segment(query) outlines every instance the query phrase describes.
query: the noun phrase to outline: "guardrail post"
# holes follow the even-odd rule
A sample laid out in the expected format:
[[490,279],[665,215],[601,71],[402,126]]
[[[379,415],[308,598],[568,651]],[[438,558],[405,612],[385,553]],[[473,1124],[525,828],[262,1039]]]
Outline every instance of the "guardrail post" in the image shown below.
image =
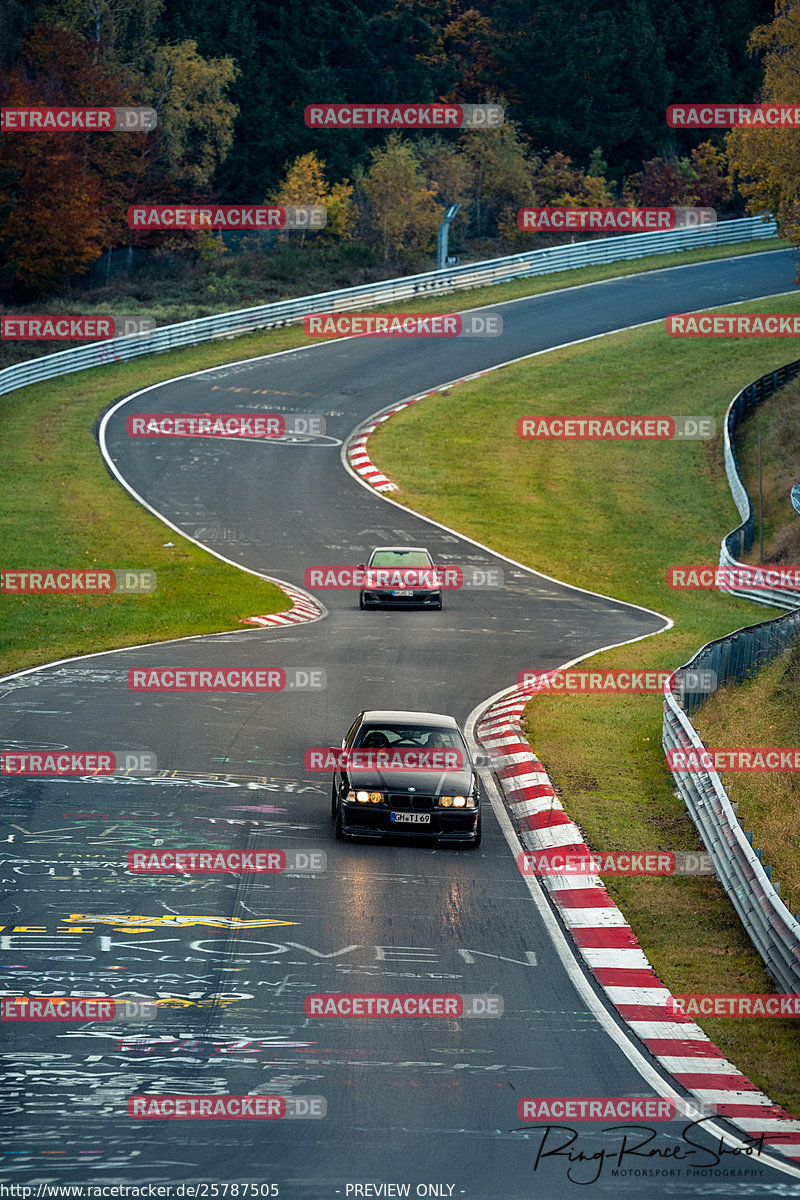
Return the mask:
[[437,270],[443,270],[447,264],[448,250],[449,228],[451,222],[459,211],[461,206],[458,204],[453,204],[447,208],[444,219],[440,224],[438,228],[437,239]]

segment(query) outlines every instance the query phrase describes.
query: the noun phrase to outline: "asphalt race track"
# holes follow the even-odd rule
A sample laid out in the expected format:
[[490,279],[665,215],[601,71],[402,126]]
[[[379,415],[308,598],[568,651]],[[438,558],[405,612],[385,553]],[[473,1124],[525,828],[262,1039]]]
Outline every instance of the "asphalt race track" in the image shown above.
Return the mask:
[[[307,566],[361,562],[375,543],[425,544],[438,561],[502,566],[507,576],[503,590],[447,593],[442,612],[360,612],[354,592],[322,592],[324,619],[283,629],[252,629],[98,655],[10,677],[0,684],[0,735],[3,747],[152,751],[159,770],[145,777],[3,780],[2,787],[4,992],[154,997],[164,999],[156,1023],[20,1023],[3,1030],[3,1183],[258,1183],[291,1200],[410,1194],[477,1200],[578,1196],[727,1197],[800,1196],[800,1170],[769,1157],[734,1156],[715,1132],[697,1132],[695,1148],[682,1138],[683,1121],[659,1125],[647,1149],[612,1162],[624,1135],[599,1123],[579,1125],[573,1152],[607,1157],[571,1163],[565,1153],[536,1158],[564,1135],[533,1130],[516,1116],[521,1096],[653,1096],[621,1029],[614,1038],[576,989],[564,963],[565,945],[553,943],[490,803],[484,805],[484,837],[479,850],[432,848],[422,840],[384,845],[337,843],[330,818],[330,778],[303,769],[304,750],[338,743],[361,707],[448,711],[464,723],[526,668],[552,668],[596,649],[657,633],[666,623],[658,614],[574,589],[513,565],[377,497],[342,467],[340,447],[355,427],[378,410],[428,388],[533,352],[664,316],[793,290],[794,254],[777,252],[656,272],[502,305],[504,336],[485,339],[350,339],[227,366],[159,385],[114,408],[103,433],[114,469],[136,495],[183,533],[234,563],[299,586]],[[322,413],[328,436],[307,441],[132,440],[124,428],[132,412]],[[135,876],[125,870],[129,849],[155,846],[326,851],[327,870],[316,874]],[[499,994],[505,1005],[501,1019],[307,1019],[303,999],[309,992]],[[323,1096],[325,1119],[202,1121],[129,1118],[126,1100],[139,1094]],[[130,667],[325,669],[328,688],[267,693],[147,693],[128,690]],[[500,803],[489,778],[484,794]]]

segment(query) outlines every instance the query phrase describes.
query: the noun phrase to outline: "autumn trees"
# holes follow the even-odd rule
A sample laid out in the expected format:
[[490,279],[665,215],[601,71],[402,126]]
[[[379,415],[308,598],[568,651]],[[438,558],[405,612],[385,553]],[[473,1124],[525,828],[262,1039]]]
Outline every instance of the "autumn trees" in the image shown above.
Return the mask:
[[105,247],[131,243],[125,215],[130,202],[148,193],[162,201],[185,200],[206,194],[232,143],[235,109],[225,96],[236,70],[232,58],[203,59],[191,40],[165,46],[154,37],[163,0],[50,0],[38,6],[35,23],[26,29],[15,60],[0,81],[0,100],[4,106],[104,106],[150,105],[158,111],[158,129],[149,133],[61,132],[4,132],[0,149],[0,242],[5,252],[4,284],[22,298],[56,289],[100,256]]
[[[262,200],[325,204],[329,223],[312,237],[315,244],[361,243],[391,269],[413,266],[431,254],[444,205],[460,204],[453,240],[527,240],[516,225],[516,210],[524,205],[695,204],[724,211],[736,203],[721,132],[677,133],[665,127],[665,107],[677,99],[753,99],[763,56],[765,97],[793,99],[798,54],[798,5],[778,0],[778,16],[747,39],[755,23],[768,20],[774,0],[633,0],[611,8],[602,0],[305,0],[302,7],[278,0],[0,0],[0,22],[9,32],[0,50],[0,101],[5,105],[151,105],[158,113],[158,128],[150,133],[3,134],[0,140],[0,288],[17,300],[57,289],[113,246],[189,247],[213,258],[223,239],[202,243],[199,233],[132,233],[124,218],[130,203],[258,203]],[[307,102],[361,100],[502,102],[507,122],[499,129],[419,134],[356,129],[323,132],[305,127],[302,113]],[[788,231],[800,231],[795,131],[739,131],[727,140],[743,194],[755,209],[774,208]]]
[[[728,134],[727,145],[732,167],[738,176],[739,190],[747,198],[750,213],[769,212],[776,217],[781,233],[800,246],[800,129],[749,129],[741,127]],[[775,20],[754,30],[748,45],[754,54],[763,52],[763,87],[760,99],[764,103],[798,104],[800,100],[800,8],[787,0],[777,0]]]

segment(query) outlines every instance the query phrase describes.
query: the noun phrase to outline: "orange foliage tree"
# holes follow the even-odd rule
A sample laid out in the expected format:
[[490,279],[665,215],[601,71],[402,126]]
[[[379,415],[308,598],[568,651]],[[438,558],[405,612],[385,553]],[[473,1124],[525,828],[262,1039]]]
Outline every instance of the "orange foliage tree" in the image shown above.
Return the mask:
[[[19,297],[38,295],[59,287],[98,258],[107,244],[125,193],[129,191],[143,165],[135,150],[147,134],[70,131],[6,131],[2,136],[2,174],[0,178],[0,234],[7,260],[4,283]],[[109,77],[101,66],[94,63],[88,47],[63,31],[39,24],[26,41],[24,57],[2,80],[0,95],[3,106],[119,106],[133,103],[123,79]]]

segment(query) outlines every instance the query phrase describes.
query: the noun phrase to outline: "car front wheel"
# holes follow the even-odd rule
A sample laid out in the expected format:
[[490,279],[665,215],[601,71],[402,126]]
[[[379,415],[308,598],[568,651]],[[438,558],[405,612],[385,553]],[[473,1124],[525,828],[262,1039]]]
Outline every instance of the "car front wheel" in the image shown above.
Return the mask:
[[341,804],[337,804],[334,825],[334,835],[337,840],[348,840],[343,826],[343,812]]
[[473,849],[479,847],[481,843],[482,832],[481,827],[481,818],[479,814],[476,827],[476,835],[474,840],[467,844],[467,848],[471,848]]

